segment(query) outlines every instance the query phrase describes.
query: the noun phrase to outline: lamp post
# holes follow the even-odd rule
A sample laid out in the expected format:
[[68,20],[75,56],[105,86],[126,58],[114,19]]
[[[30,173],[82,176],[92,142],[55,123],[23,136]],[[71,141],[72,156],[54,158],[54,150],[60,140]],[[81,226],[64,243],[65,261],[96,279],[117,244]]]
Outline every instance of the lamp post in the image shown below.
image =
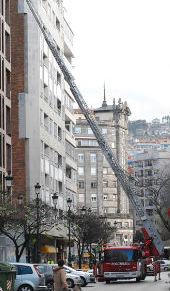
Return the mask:
[[5,178],[6,182],[6,186],[8,191],[9,194],[10,192],[10,190],[12,186],[13,177],[9,172],[8,174]]
[[[58,192],[55,192],[52,196],[54,207],[54,211],[55,219],[54,223],[56,223],[57,219],[57,210],[58,196]],[[55,240],[55,246],[57,250],[57,237]],[[57,260],[57,251],[55,254],[55,263]]]
[[52,197],[54,206],[55,216],[55,222],[56,220],[57,214],[57,210],[58,196],[58,192],[55,192]]
[[34,185],[36,197],[36,203],[37,219],[37,225],[36,240],[36,263],[40,263],[40,255],[39,240],[39,224],[40,220],[39,209],[40,203],[38,202],[40,202],[39,198],[40,190],[41,187],[39,183],[37,182],[35,186]]
[[69,227],[69,235],[68,233],[69,239],[69,245],[68,260],[68,266],[72,267],[70,266],[72,266],[71,261],[71,220],[70,222],[71,216],[71,207],[72,201],[69,197],[67,200],[68,210]]
[[115,231],[114,236],[115,246],[116,244],[116,239],[117,225],[117,221],[114,221],[114,231]]
[[18,204],[20,207],[23,203],[23,197],[24,196],[20,195],[18,197]]
[[2,203],[6,202],[5,201],[5,194],[6,194],[10,195],[11,193],[11,189],[12,185],[13,177],[10,172],[9,174],[8,172],[8,174],[9,175],[5,176],[6,184],[6,190],[1,191],[0,193],[2,194],[2,198],[0,199],[2,199]]
[[84,206],[80,209],[83,216],[86,214],[86,207]]

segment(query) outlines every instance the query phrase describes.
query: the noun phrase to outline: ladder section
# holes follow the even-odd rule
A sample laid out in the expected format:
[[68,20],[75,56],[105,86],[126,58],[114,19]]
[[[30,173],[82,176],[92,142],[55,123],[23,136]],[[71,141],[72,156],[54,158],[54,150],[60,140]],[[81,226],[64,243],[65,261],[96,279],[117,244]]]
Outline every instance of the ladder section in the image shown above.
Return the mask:
[[69,85],[72,93],[82,112],[85,116],[87,121],[91,128],[104,155],[110,165],[122,187],[124,191],[128,197],[134,208],[143,225],[146,229],[149,235],[153,240],[153,242],[159,253],[162,254],[164,245],[153,223],[147,214],[137,194],[137,190],[134,185],[127,177],[124,170],[119,164],[113,153],[111,148],[102,133],[93,115],[89,109],[83,97],[75,83],[74,78],[65,65],[63,60],[59,54],[56,47],[55,43],[51,35],[48,31],[34,7],[31,0],[26,0],[27,3],[46,41],[63,74],[65,79]]

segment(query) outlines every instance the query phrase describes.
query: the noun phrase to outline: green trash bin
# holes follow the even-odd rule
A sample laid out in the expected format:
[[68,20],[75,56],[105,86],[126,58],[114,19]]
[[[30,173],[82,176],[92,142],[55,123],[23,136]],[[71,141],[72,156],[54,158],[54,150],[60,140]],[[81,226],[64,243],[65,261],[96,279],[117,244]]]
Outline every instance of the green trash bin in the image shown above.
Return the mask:
[[14,291],[14,286],[16,275],[16,271],[15,266],[12,265],[8,263],[0,262],[0,291]]

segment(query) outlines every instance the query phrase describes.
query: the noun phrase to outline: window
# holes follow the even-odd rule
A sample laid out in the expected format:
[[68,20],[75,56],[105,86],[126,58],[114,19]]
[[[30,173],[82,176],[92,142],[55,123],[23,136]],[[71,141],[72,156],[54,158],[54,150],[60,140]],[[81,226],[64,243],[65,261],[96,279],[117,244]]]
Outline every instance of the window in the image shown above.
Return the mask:
[[113,149],[114,147],[115,149],[115,145],[113,141],[111,145]]
[[14,265],[16,270],[16,275],[19,275],[19,270],[17,265]]
[[108,213],[108,208],[104,208],[104,212],[105,214]]
[[117,228],[122,228],[122,222],[117,222]]
[[60,32],[60,23],[57,17],[56,18],[56,27]]
[[96,167],[91,167],[91,175],[96,175]]
[[97,188],[97,182],[91,182],[91,188]]
[[96,162],[96,154],[90,154],[91,163],[92,162]]
[[103,168],[103,174],[107,174],[108,170],[107,168]]
[[75,133],[77,134],[81,134],[81,127],[75,127]]
[[52,135],[54,131],[54,123],[52,119],[50,117],[49,122],[49,131]]
[[116,188],[116,181],[113,181],[113,187]]
[[54,121],[54,137],[57,138],[58,138],[58,128],[56,123]]
[[33,274],[32,268],[29,266],[19,265],[20,273],[22,275],[29,274]]
[[77,140],[77,144],[78,146],[87,147],[88,146],[93,147],[97,147],[98,145],[98,144],[97,140],[95,140],[89,139],[91,140],[87,139],[79,139]]
[[97,194],[91,194],[91,200],[92,202],[96,202],[97,200]]
[[113,194],[113,200],[116,200],[116,196],[117,195]]
[[152,160],[149,160],[145,161],[145,166],[152,166],[153,162]]
[[129,228],[129,222],[125,222],[124,225],[125,228]]
[[44,114],[42,109],[40,109],[40,125],[43,126],[44,124]]
[[103,195],[103,200],[108,200],[108,195],[106,194]]
[[112,129],[112,135],[115,135],[115,129]]
[[78,154],[78,160],[79,162],[83,162],[84,160],[84,155],[85,154],[82,153]]
[[103,181],[103,187],[106,188],[108,187],[108,181]]
[[96,121],[99,121],[101,119],[97,116],[95,117]]
[[93,132],[91,128],[88,128],[88,134],[93,134]]
[[78,167],[78,174],[80,175],[84,175],[84,167]]
[[84,181],[79,181],[78,184],[79,189],[84,189]]
[[79,202],[84,203],[85,198],[84,200],[84,194],[79,194]]
[[103,134],[107,134],[107,129],[106,128],[102,128],[102,132]]

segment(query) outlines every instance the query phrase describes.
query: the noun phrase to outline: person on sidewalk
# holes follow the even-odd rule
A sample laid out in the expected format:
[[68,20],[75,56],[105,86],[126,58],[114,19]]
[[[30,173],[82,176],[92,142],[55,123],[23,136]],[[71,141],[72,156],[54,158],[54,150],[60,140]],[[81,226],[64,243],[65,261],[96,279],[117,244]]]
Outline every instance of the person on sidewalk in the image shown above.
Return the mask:
[[63,266],[64,266],[64,262],[63,260],[59,260],[58,262],[58,266],[53,268],[53,273],[54,287],[54,291],[66,291],[68,290],[68,286],[66,280],[66,272]]

